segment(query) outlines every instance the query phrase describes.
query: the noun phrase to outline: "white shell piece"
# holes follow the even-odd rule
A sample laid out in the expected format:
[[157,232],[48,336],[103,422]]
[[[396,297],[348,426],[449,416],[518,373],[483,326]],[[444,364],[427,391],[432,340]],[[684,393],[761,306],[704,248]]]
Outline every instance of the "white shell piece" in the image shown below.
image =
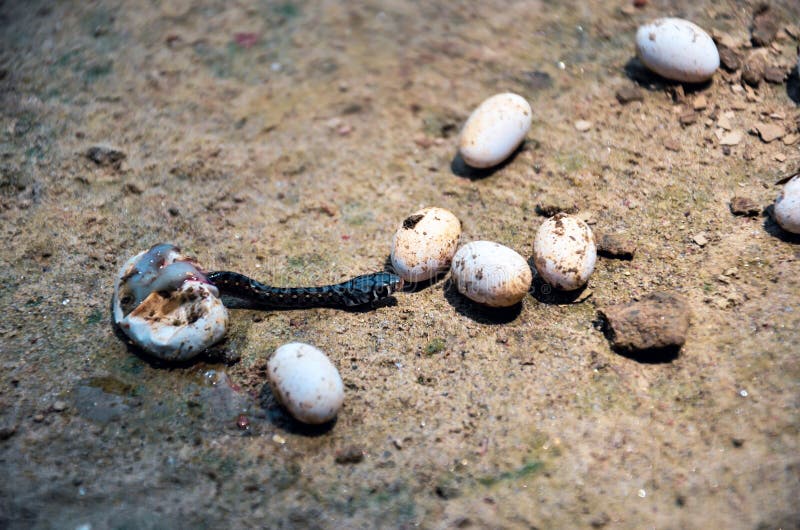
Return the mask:
[[454,256],[451,268],[452,278],[459,292],[476,302],[493,307],[508,307],[519,303],[530,290],[532,275],[529,265],[523,257],[512,249],[492,241],[475,241],[462,246]]
[[532,111],[528,102],[521,96],[511,93],[501,93],[486,99],[474,110],[466,122],[460,134],[459,143],[459,151],[465,163],[476,168],[488,168],[499,164],[509,157],[526,137],[532,121]]
[[322,424],[335,418],[342,406],[344,399],[344,385],[337,369],[324,353],[311,345],[300,343],[288,343],[278,348],[268,362],[268,375],[269,383],[275,397],[289,412],[295,419],[308,424]]
[[218,296],[217,288],[208,283],[192,261],[182,255],[173,247],[158,255],[158,260],[154,260],[152,251],[162,245],[136,255],[123,265],[116,277],[112,304],[114,321],[127,336],[142,349],[156,357],[171,361],[180,361],[190,359],[222,339],[227,329],[228,313]]
[[676,81],[697,83],[709,80],[720,65],[719,53],[712,39],[702,28],[691,22],[678,18],[661,18],[638,28],[636,35],[636,45],[638,57],[646,67],[664,77]]
[[786,231],[796,234],[800,234],[800,176],[795,176],[786,183],[775,202],[774,209],[774,216],[777,223]]
[[595,266],[597,253],[592,231],[586,223],[576,217],[560,213],[543,222],[535,237],[533,248],[534,264],[540,276],[549,284],[558,289],[568,291],[578,289],[587,282]]
[[457,247],[461,231],[461,223],[455,215],[446,209],[435,207],[429,207],[418,211],[406,218],[395,234],[392,242],[391,259],[394,271],[404,280],[412,283],[428,280],[449,268]]

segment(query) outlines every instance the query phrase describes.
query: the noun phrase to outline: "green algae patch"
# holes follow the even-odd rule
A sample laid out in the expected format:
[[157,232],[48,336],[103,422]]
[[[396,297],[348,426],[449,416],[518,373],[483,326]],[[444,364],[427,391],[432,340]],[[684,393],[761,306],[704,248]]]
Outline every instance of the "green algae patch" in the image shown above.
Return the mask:
[[423,351],[427,355],[432,355],[440,352],[444,350],[446,343],[444,339],[440,338],[433,338],[425,347]]
[[518,480],[531,476],[541,470],[544,466],[543,462],[536,460],[527,462],[520,467],[509,471],[503,472],[497,475],[491,475],[478,478],[478,482],[484,486],[490,487],[499,483],[502,482]]

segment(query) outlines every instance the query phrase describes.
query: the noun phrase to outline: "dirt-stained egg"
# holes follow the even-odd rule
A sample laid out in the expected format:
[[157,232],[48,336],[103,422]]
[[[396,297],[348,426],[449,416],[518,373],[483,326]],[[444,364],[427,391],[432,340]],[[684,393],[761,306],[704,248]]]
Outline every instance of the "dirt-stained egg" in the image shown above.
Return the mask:
[[508,307],[517,304],[525,297],[531,286],[532,274],[527,261],[515,251],[498,243],[489,241],[475,241],[462,246],[454,256],[451,268],[451,277],[459,292],[474,301],[492,307]]
[[549,284],[558,289],[566,291],[578,289],[587,282],[595,267],[597,253],[593,233],[585,222],[576,217],[560,213],[543,222],[535,237],[533,248],[534,264],[540,276]]
[[461,223],[455,215],[446,209],[435,207],[429,207],[418,211],[406,218],[396,232],[392,241],[391,260],[395,273],[405,281],[414,283],[428,280],[447,270],[456,251],[461,231]]
[[638,57],[647,68],[668,79],[677,81],[694,83],[706,81],[712,77],[720,63],[719,53],[710,35],[694,23],[680,18],[661,18],[638,28],[635,39]]
[[800,174],[789,180],[784,186],[781,192],[777,198],[774,205],[774,216],[777,223],[786,231],[796,234],[800,234]]
[[462,129],[459,139],[459,151],[465,163],[473,168],[487,168],[498,165],[511,155],[527,135],[532,119],[532,111],[528,102],[521,96],[511,93],[501,93],[486,99],[472,112]]
[[313,346],[304,343],[294,342],[279,347],[268,361],[268,380],[274,396],[287,410],[295,418],[301,422],[309,424],[323,424],[335,418],[342,406],[344,399],[344,386],[338,370],[324,353]]
[[169,244],[158,244],[128,260],[119,271],[115,281],[112,303],[114,321],[127,336],[143,350],[156,357],[170,361],[181,361],[190,359],[222,339],[225,335],[228,323],[228,314],[220,299],[217,288],[209,282],[194,260],[180,253],[178,248]]

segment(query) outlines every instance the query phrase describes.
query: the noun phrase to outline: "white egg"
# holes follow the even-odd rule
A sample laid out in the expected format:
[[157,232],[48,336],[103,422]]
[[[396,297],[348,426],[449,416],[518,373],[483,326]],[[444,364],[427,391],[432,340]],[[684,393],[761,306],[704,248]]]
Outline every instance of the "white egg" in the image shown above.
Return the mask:
[[592,231],[586,223],[576,217],[560,213],[543,222],[536,235],[533,246],[534,264],[540,276],[549,284],[558,289],[568,291],[578,289],[586,283],[594,269],[596,261],[596,247]]
[[339,372],[326,355],[318,349],[310,345],[302,343],[288,343],[278,348],[268,362],[268,377],[270,386],[275,397],[289,412],[295,419],[308,424],[322,424],[335,418],[342,406],[344,399],[344,387]]
[[473,111],[462,129],[459,140],[459,150],[465,163],[476,168],[488,168],[499,164],[511,155],[524,139],[528,132],[532,119],[532,110],[527,101],[520,96],[512,93],[501,93],[486,99]]
[[777,223],[786,231],[796,234],[800,234],[800,176],[795,176],[786,183],[775,202],[774,209],[774,216]]
[[166,244],[160,244],[129,259],[119,271],[115,281],[112,303],[114,321],[131,340],[145,351],[159,358],[170,361],[180,361],[190,359],[222,339],[225,335],[228,323],[228,313],[218,296],[218,289],[209,282],[192,259],[181,254],[176,247]]
[[418,211],[406,218],[395,234],[392,243],[391,260],[395,273],[408,282],[418,282],[430,279],[449,268],[457,247],[461,231],[461,223],[455,215],[446,209],[435,207],[429,207]]
[[474,301],[492,307],[507,307],[519,303],[530,290],[532,275],[529,265],[523,257],[512,249],[491,241],[475,241],[462,246],[454,256],[451,269],[452,279],[460,293]]
[[676,81],[696,83],[709,80],[720,65],[719,53],[711,37],[696,24],[680,18],[662,18],[639,27],[636,36],[637,55],[644,65],[661,76]]

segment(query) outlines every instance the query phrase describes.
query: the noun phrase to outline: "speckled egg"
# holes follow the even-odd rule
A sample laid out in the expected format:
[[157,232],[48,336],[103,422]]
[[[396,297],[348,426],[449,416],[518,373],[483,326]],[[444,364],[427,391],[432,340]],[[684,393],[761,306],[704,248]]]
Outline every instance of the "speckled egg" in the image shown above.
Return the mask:
[[661,18],[638,28],[636,35],[637,55],[647,68],[666,78],[677,81],[696,83],[709,80],[720,65],[719,53],[712,39],[702,28],[691,22],[678,18]]
[[501,93],[486,99],[474,110],[466,122],[460,134],[459,143],[459,151],[465,163],[475,168],[488,168],[499,164],[509,157],[525,138],[531,125],[532,117],[531,107],[523,97],[512,93]]
[[529,265],[521,255],[506,246],[490,241],[475,241],[462,246],[454,256],[451,269],[451,277],[459,292],[474,301],[492,307],[508,307],[519,303],[529,291],[532,279],[532,275]]
[[576,217],[560,213],[542,223],[536,235],[533,246],[534,264],[540,276],[549,284],[558,289],[568,291],[578,289],[586,283],[594,269],[596,261],[596,247],[592,231],[586,223]]
[[455,215],[446,209],[435,207],[429,207],[418,211],[406,218],[396,232],[392,241],[391,260],[395,273],[405,280],[412,283],[428,280],[449,268],[457,247],[461,231],[461,223]]
[[777,223],[786,231],[796,234],[800,234],[800,176],[795,176],[787,182],[775,202],[774,209],[774,216]]
[[278,348],[268,362],[268,380],[274,396],[288,411],[295,419],[308,424],[322,424],[335,418],[342,406],[344,398],[344,388],[342,380],[337,369],[323,352],[313,346],[302,343],[288,343]]

